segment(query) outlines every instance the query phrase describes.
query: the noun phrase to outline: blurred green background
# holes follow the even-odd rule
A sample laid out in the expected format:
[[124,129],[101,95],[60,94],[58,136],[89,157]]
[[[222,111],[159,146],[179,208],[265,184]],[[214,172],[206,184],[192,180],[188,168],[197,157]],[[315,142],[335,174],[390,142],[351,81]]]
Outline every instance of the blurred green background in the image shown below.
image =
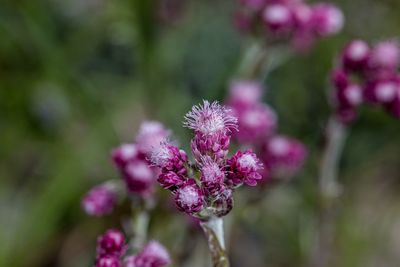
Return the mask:
[[[110,226],[119,227],[123,206],[112,216],[101,219],[89,218],[80,209],[80,197],[93,185],[118,176],[109,158],[110,149],[121,143],[133,140],[139,124],[143,119],[158,119],[172,129],[183,145],[191,138],[181,126],[183,116],[190,107],[202,99],[223,100],[230,80],[234,77],[243,54],[250,42],[249,38],[238,33],[231,24],[236,5],[233,0],[115,0],[1,0],[0,7],[0,266],[91,266],[95,251],[96,236]],[[357,37],[373,41],[400,36],[400,0],[343,0],[334,2],[344,10],[347,25],[340,35],[318,42],[310,52],[303,54],[296,53],[267,77],[265,100],[278,112],[280,132],[296,137],[305,142],[310,151],[310,157],[302,173],[292,182],[269,190],[261,206],[246,208],[245,217],[233,236],[232,255],[233,266],[267,267],[306,266],[311,249],[316,220],[317,169],[323,130],[330,112],[327,100],[328,76],[335,55],[348,40]],[[341,164],[340,180],[345,186],[335,242],[337,249],[337,266],[400,266],[400,123],[378,109],[366,109],[352,128]],[[151,231],[176,255],[180,248],[173,236],[186,222],[180,218],[172,218],[169,225],[157,230],[157,219],[169,215],[164,212],[156,215]]]

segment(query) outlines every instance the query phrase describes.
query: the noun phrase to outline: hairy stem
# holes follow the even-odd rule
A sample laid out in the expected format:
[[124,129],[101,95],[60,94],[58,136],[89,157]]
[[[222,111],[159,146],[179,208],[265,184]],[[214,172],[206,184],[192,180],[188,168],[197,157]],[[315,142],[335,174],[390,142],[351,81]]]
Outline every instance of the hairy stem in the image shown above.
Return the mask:
[[326,145],[323,152],[320,170],[319,182],[319,186],[321,201],[321,205],[319,213],[318,235],[312,258],[312,267],[327,267],[332,265],[333,257],[333,246],[335,229],[334,225],[337,213],[337,203],[340,193],[340,186],[337,179],[339,163],[344,146],[347,134],[345,126],[332,117],[329,121],[326,131]]
[[209,252],[210,250],[213,266],[214,267],[229,267],[229,261],[226,253],[225,246],[224,238],[223,219],[214,217],[207,221],[199,223],[201,226],[204,232],[208,242]]

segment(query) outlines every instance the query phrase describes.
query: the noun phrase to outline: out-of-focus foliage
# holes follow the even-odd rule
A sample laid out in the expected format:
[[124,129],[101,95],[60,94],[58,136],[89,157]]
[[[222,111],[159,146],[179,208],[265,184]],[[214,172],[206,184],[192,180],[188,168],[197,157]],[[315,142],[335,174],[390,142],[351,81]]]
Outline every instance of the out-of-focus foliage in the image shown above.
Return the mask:
[[[181,129],[182,116],[191,105],[203,99],[223,99],[230,79],[235,75],[242,54],[251,41],[237,33],[232,25],[232,15],[235,9],[234,0],[172,1],[183,5],[169,11],[161,8],[164,0],[66,0],[2,0],[0,6],[0,266],[90,266],[95,251],[95,237],[107,227],[120,225],[119,216],[126,211],[126,207],[120,208],[115,215],[100,220],[86,217],[80,209],[80,197],[92,185],[117,176],[109,157],[110,149],[120,143],[132,140],[138,125],[145,118],[162,120],[173,129],[177,138],[188,143],[188,133]],[[236,211],[243,218],[232,236],[231,246],[233,266],[297,266],[305,264],[310,251],[316,219],[317,168],[322,132],[330,111],[327,99],[327,78],[335,54],[350,38],[361,37],[372,41],[399,36],[400,18],[398,14],[400,1],[343,0],[335,2],[344,10],[347,20],[343,34],[318,43],[309,53],[295,55],[268,76],[264,84],[268,88],[265,99],[278,113],[280,131],[303,140],[312,152],[304,170],[294,181],[270,190],[261,204],[245,208],[239,204]],[[335,242],[337,249],[337,266],[398,266],[400,245],[400,179],[400,122],[377,110],[364,110],[351,131],[342,162],[340,180],[345,186]],[[181,243],[174,238],[186,222],[184,218],[176,217],[171,213],[156,213],[151,229],[177,256]],[[159,218],[171,217],[167,223],[158,223]]]

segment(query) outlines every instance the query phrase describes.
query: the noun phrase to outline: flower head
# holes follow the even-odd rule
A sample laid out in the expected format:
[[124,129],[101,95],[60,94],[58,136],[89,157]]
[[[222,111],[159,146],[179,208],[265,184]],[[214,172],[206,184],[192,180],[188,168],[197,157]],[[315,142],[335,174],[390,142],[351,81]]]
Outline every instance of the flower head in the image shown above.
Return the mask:
[[276,136],[268,140],[264,146],[261,157],[262,157],[265,166],[270,170],[271,174],[278,178],[282,177],[286,177],[294,175],[296,171],[298,171],[303,164],[307,156],[307,151],[303,144],[298,141],[281,135],[282,136]]
[[362,71],[366,66],[368,59],[370,55],[370,48],[367,42],[366,42],[362,40],[353,40],[346,46],[342,53],[342,54],[341,58],[344,69],[352,71]]
[[316,33],[322,36],[326,36],[334,34],[340,31],[344,24],[344,17],[342,12],[340,9],[333,5],[325,3],[319,3],[314,5],[312,9],[312,22]]
[[275,31],[290,30],[292,25],[293,25],[293,19],[291,11],[289,7],[289,6],[282,4],[271,4],[266,7],[263,12],[262,17],[264,22],[270,30]]
[[400,60],[400,47],[398,43],[394,41],[384,41],[374,45],[376,46],[372,49],[368,64],[372,68],[381,68],[390,70],[394,70],[399,66]]
[[204,197],[202,192],[200,188],[193,179],[190,179],[180,188],[176,191],[175,200],[176,206],[177,204],[178,209],[189,214],[190,214],[201,211],[203,209],[204,201]]
[[257,185],[257,181],[262,178],[260,172],[263,167],[263,165],[257,157],[255,153],[250,150],[244,152],[238,151],[232,158],[227,161],[228,169],[227,173],[228,183],[234,185],[238,185],[244,183],[248,185],[253,186]]
[[131,162],[125,166],[122,173],[125,183],[129,192],[134,193],[143,194],[145,195],[151,191],[155,181],[156,173],[149,165],[147,161],[142,160],[138,160]]
[[[162,267],[168,265],[171,261],[170,256],[168,252],[165,247],[156,241],[150,241],[139,253],[131,258],[125,261],[125,267]],[[134,263],[134,265],[128,265],[130,261]]]
[[263,139],[267,136],[271,134],[275,131],[277,122],[277,117],[274,111],[268,106],[265,104],[259,103],[245,109],[241,109],[235,110],[239,119],[239,131],[235,135],[240,143],[245,143],[250,142],[255,143]]
[[135,144],[122,144],[122,145],[112,150],[112,158],[115,164],[118,168],[123,168],[126,164],[127,166],[128,162],[133,161],[139,158],[143,158],[143,156],[140,151],[137,145]]
[[96,263],[95,267],[120,267],[121,265],[119,258],[115,256],[109,255],[99,257],[96,261]]
[[183,175],[180,175],[173,171],[163,171],[159,176],[157,180],[163,188],[168,189],[172,191],[174,191],[179,188],[183,185],[187,178]]
[[115,205],[117,200],[117,196],[115,192],[105,185],[100,185],[92,188],[85,196],[82,201],[82,206],[85,211],[88,215],[95,216],[101,216],[106,215],[111,213]]
[[177,147],[168,142],[164,140],[159,146],[152,151],[151,156],[151,162],[157,167],[169,170],[173,170],[177,171],[183,169],[184,165],[187,161],[187,156],[185,152]]
[[241,81],[235,81],[231,83],[229,90],[229,97],[228,101],[229,105],[233,107],[233,108],[248,107],[259,102],[261,99],[262,91],[262,87],[260,83],[253,81],[239,80]]
[[147,155],[150,155],[151,151],[159,146],[162,141],[169,137],[170,131],[165,128],[163,124],[157,121],[146,121],[141,124],[138,134],[137,133],[136,141],[140,150]]
[[119,257],[125,253],[125,240],[124,236],[120,231],[112,229],[108,229],[103,235],[98,238],[97,247],[97,253],[99,256],[108,255]]
[[197,133],[199,133],[205,136],[211,136],[225,133],[230,132],[237,129],[237,118],[231,115],[230,110],[225,107],[220,105],[217,101],[211,103],[205,100],[204,100],[202,105],[194,106],[191,111],[185,115],[185,119],[184,126],[190,129],[192,129]]

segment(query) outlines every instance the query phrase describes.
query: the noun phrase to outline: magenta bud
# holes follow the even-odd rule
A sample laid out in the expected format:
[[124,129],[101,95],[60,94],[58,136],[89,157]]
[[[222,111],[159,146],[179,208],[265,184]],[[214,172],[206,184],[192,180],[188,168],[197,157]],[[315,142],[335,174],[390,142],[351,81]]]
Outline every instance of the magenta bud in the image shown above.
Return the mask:
[[120,267],[121,265],[120,261],[119,261],[118,257],[110,255],[100,256],[96,261],[96,267]]
[[281,4],[272,4],[267,6],[264,10],[262,14],[262,17],[263,21],[269,30],[274,31],[288,31],[292,29],[293,23],[293,19],[291,11],[289,7],[285,5]]
[[393,79],[380,80],[368,82],[365,88],[364,93],[364,97],[367,102],[374,104],[387,104],[392,102],[395,98],[397,93],[400,89],[400,79]]
[[395,71],[399,65],[400,59],[400,48],[398,43],[394,41],[385,41],[380,43],[379,43],[372,49],[370,57],[368,63],[370,68],[375,69],[385,69],[389,71]]
[[112,158],[116,166],[121,169],[129,162],[137,159],[140,155],[141,154],[136,144],[124,144],[112,150]]
[[163,188],[168,189],[172,191],[174,191],[179,188],[183,185],[187,178],[185,176],[181,175],[178,174],[172,171],[163,171],[159,176],[158,180],[157,180]]
[[95,216],[101,216],[109,214],[113,211],[115,205],[117,200],[117,196],[115,192],[110,188],[105,185],[100,185],[92,188],[84,197],[82,201],[82,207],[88,215]]
[[270,170],[272,175],[276,178],[287,177],[293,176],[302,166],[307,156],[307,151],[304,145],[300,142],[296,140],[281,135],[269,139],[263,147],[262,152],[262,158],[265,166]]
[[235,186],[244,183],[250,186],[256,186],[258,181],[262,179],[261,172],[263,165],[255,154],[250,150],[243,152],[240,151],[236,152],[234,156],[227,161],[227,184]]
[[138,160],[131,162],[127,165],[126,165],[122,173],[126,185],[129,192],[133,193],[144,194],[148,194],[153,188],[156,178],[156,174],[154,170],[150,167],[148,162],[143,160]]
[[118,257],[119,257],[124,254],[126,248],[125,247],[125,237],[120,231],[112,229],[108,229],[103,235],[98,238],[97,245],[97,254],[101,256],[106,255],[112,255]]
[[277,121],[277,117],[275,113],[269,106],[265,104],[259,103],[245,109],[235,109],[236,114],[238,118],[239,130],[235,135],[240,143],[255,143],[259,142],[267,136],[271,135],[276,129]]
[[162,141],[168,138],[171,133],[170,130],[166,129],[163,124],[157,121],[146,121],[141,124],[136,139],[137,146],[142,152],[148,156],[150,156],[150,153],[161,144]]
[[346,107],[356,107],[360,105],[362,103],[363,99],[363,94],[361,86],[357,84],[349,84],[348,86],[336,89],[336,96],[337,106]]
[[228,104],[235,108],[245,107],[249,107],[261,101],[262,91],[262,86],[260,83],[253,81],[239,80],[241,81],[235,81],[231,83],[229,90],[229,95]]
[[162,267],[167,265],[171,263],[170,255],[167,250],[163,245],[156,241],[150,241],[138,254],[133,257],[132,256],[128,258],[128,264],[130,260],[136,265],[124,265],[124,267]]
[[342,62],[343,66],[346,70],[353,71],[360,71],[364,70],[367,64],[370,53],[370,49],[368,43],[362,40],[353,40],[345,47],[342,53]]
[[340,9],[333,5],[325,3],[320,3],[312,6],[312,21],[313,27],[316,33],[322,36],[327,36],[335,34],[339,32],[342,28],[344,24],[344,17],[342,12]]
[[200,188],[196,183],[194,179],[189,179],[191,180],[186,181],[184,185],[176,191],[175,202],[179,210],[185,212],[189,214],[195,213],[200,211],[203,209],[204,201],[204,197],[202,192]]

